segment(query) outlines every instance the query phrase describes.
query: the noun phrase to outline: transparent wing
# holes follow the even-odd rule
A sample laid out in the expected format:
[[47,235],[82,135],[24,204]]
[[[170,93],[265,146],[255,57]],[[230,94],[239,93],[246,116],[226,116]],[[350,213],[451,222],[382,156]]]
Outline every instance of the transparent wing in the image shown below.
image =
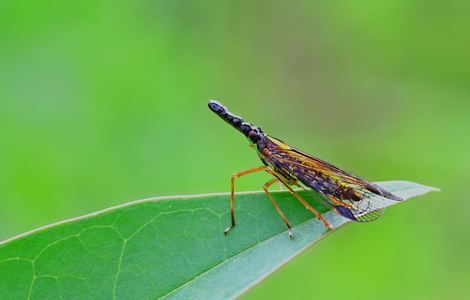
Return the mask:
[[384,197],[368,192],[364,192],[359,200],[341,199],[335,198],[333,202],[331,199],[335,196],[327,196],[327,197],[333,205],[338,213],[345,217],[355,221],[362,222],[368,222],[373,221],[380,217],[384,214],[385,206],[385,201]]
[[279,173],[296,179],[306,186],[324,197],[327,202],[334,206],[337,212],[347,218],[357,221],[363,222],[372,221],[383,215],[385,204],[385,197],[393,200],[400,201],[400,198],[374,184],[340,169],[335,166],[292,147],[285,143],[275,138],[269,137],[270,145],[268,145],[269,152],[265,156],[265,160]]

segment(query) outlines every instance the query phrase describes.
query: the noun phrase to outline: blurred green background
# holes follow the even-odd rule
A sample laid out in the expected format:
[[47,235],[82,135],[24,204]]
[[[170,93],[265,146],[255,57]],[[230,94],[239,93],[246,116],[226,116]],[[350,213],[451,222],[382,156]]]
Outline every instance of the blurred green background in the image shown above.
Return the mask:
[[[272,135],[371,180],[405,179],[440,187],[443,192],[431,194],[390,209],[384,218],[372,223],[350,225],[311,248],[247,294],[244,299],[316,298],[321,299],[463,299],[469,296],[470,261],[470,205],[466,189],[470,176],[470,2],[466,1],[252,1],[19,1],[3,0],[0,9],[0,239],[43,225],[135,199],[153,196],[228,191],[231,173],[261,164],[245,139],[207,110],[207,100],[213,97]],[[269,178],[264,173],[240,180],[238,190],[257,190]]]

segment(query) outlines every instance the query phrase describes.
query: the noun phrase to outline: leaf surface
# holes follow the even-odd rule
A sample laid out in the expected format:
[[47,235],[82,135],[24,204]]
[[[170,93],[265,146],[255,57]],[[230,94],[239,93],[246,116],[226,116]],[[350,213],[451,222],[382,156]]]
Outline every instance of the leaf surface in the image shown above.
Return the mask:
[[[236,297],[271,273],[300,252],[330,232],[302,206],[300,202],[286,192],[272,192],[294,228],[295,240],[289,240],[285,226],[262,191],[236,194],[236,210],[237,226],[225,237],[222,232],[229,224],[229,194],[219,194],[167,197],[140,200],[81,217],[53,224],[13,238],[0,243],[0,299],[154,299],[158,298],[175,299],[224,299]],[[437,189],[410,182],[400,181],[377,183],[405,200]],[[305,199],[324,214],[331,224],[338,228],[350,221],[317,204],[311,195],[301,192]],[[387,206],[398,202],[388,201]]]

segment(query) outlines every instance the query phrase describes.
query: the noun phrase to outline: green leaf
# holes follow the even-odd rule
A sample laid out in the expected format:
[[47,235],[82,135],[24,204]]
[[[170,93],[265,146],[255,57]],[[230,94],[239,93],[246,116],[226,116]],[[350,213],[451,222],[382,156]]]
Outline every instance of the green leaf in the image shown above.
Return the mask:
[[[237,226],[225,237],[222,232],[229,224],[229,194],[217,194],[155,198],[138,201],[48,226],[13,238],[0,243],[0,299],[153,299],[158,298],[181,299],[224,299],[236,297],[252,286],[329,232],[317,219],[312,220],[312,215],[294,198],[287,192],[272,192],[294,227],[295,239],[289,240],[285,226],[262,191],[236,194],[236,208]],[[437,189],[409,182],[392,181],[379,184],[405,199]],[[318,205],[309,194],[302,193],[306,199],[322,212],[332,225],[339,227],[350,221]],[[387,205],[397,203],[390,201]]]

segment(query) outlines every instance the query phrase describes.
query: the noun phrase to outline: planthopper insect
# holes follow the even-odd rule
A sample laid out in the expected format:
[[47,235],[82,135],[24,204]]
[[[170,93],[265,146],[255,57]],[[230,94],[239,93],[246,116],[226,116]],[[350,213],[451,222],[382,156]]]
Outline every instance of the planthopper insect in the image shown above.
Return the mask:
[[274,183],[279,182],[309,210],[329,229],[334,229],[323,216],[299,195],[291,186],[295,186],[315,193],[320,196],[322,202],[342,216],[354,221],[363,222],[372,221],[383,215],[385,204],[384,198],[399,201],[403,200],[373,183],[351,174],[329,163],[308,154],[266,134],[259,128],[228,111],[222,104],[214,100],[210,100],[208,104],[209,108],[225,121],[245,135],[250,142],[250,146],[255,148],[264,166],[257,167],[234,173],[231,178],[231,225],[224,231],[225,235],[236,225],[234,207],[234,180],[248,174],[261,171],[265,171],[274,177],[264,184],[263,188],[269,199],[288,228],[289,237],[293,239],[292,227],[282,211],[268,190]]

